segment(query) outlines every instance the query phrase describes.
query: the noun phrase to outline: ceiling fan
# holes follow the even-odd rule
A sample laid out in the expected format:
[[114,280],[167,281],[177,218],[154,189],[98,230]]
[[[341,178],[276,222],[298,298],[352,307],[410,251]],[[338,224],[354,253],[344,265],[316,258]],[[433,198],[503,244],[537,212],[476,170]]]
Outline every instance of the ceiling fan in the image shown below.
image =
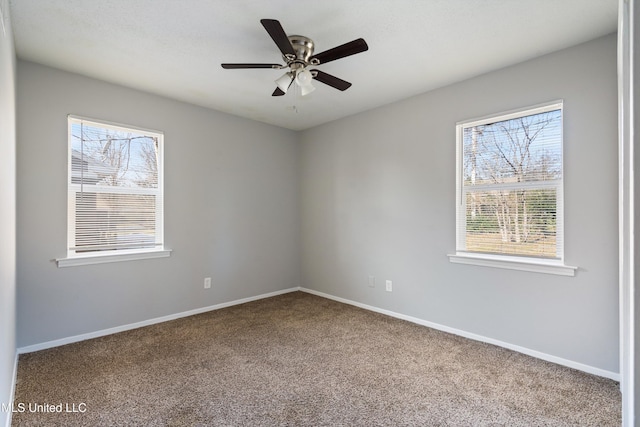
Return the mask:
[[290,69],[286,73],[275,81],[277,86],[272,96],[283,96],[294,82],[299,86],[303,96],[312,92],[316,88],[311,84],[314,79],[342,91],[347,89],[353,84],[317,69],[308,69],[316,66],[338,59],[366,51],[368,47],[364,39],[360,38],[320,53],[314,55],[314,41],[306,37],[298,35],[287,36],[279,21],[272,19],[263,19],[260,21],[281,52],[285,65],[276,64],[252,63],[224,63],[220,65],[225,69],[246,69],[257,68],[280,69]]

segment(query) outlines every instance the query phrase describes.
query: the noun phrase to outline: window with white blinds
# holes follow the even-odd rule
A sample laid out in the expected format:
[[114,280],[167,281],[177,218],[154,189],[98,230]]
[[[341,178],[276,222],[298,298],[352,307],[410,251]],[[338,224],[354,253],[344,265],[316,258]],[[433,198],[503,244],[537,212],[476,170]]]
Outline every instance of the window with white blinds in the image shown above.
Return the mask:
[[457,180],[457,253],[469,253],[550,260],[563,260],[563,148],[562,103],[559,102],[516,112],[457,124],[458,175]]
[[149,131],[69,116],[68,225],[68,257],[130,253],[163,249],[163,133]]

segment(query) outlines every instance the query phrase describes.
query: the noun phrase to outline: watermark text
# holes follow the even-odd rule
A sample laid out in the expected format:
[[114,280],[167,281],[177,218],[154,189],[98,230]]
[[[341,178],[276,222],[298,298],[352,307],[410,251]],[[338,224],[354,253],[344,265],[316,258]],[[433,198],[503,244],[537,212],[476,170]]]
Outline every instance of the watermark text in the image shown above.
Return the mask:
[[12,404],[0,403],[0,412],[25,413],[85,413],[87,410],[87,404],[83,402],[75,403],[63,403],[65,402],[53,403],[17,402]]

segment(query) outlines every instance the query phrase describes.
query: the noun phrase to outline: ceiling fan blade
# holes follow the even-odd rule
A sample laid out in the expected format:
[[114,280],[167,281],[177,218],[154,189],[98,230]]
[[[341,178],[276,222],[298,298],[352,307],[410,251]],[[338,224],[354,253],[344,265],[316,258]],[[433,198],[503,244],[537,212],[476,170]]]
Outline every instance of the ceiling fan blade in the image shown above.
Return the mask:
[[272,94],[272,96],[281,96],[285,95],[285,92],[283,91],[278,87],[277,87]]
[[312,70],[312,74],[314,74],[313,78],[323,83],[333,87],[339,90],[343,91],[351,87],[351,83],[319,70]]
[[368,50],[368,46],[364,39],[360,38],[344,44],[320,53],[311,57],[309,61],[317,60],[319,64],[323,64],[338,59],[363,52]]
[[257,68],[266,69],[280,69],[284,67],[279,64],[267,64],[245,63],[221,63],[222,68],[227,69],[259,69]]
[[261,19],[261,23],[266,30],[269,34],[284,56],[291,55],[295,58],[296,55],[287,35],[278,20],[270,19]]

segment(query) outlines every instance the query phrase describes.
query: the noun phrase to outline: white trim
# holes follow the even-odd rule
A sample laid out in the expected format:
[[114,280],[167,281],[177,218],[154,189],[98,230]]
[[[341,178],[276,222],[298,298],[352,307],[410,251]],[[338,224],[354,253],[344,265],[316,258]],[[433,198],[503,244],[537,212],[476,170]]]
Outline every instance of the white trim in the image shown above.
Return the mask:
[[158,258],[169,257],[172,251],[169,249],[162,249],[160,250],[132,251],[117,251],[117,253],[107,253],[98,255],[94,254],[90,255],[80,255],[72,257],[61,258],[55,259],[56,263],[59,268],[94,264],[99,264],[117,262]]
[[281,290],[268,293],[204,307],[173,314],[115,327],[87,333],[59,339],[17,348],[17,354],[24,354],[56,347],[95,338],[139,328],[190,316],[250,302],[300,290],[299,286],[287,289]]
[[450,262],[454,263],[506,269],[559,275],[568,276],[574,276],[578,267],[564,265],[561,261],[554,261],[545,262],[537,257],[530,260],[525,257],[493,256],[492,255],[465,253],[448,254]]
[[81,116],[77,115],[69,114],[68,113],[67,118],[77,122],[82,121],[98,127],[107,127],[113,129],[111,130],[124,131],[133,130],[142,132],[147,133],[155,134],[155,136],[160,137],[164,137],[164,132],[162,131],[147,128],[126,124],[91,118]]
[[[467,249],[466,236],[466,194],[479,191],[503,190],[513,190],[525,188],[537,189],[541,188],[556,189],[556,256],[564,262],[564,113],[563,100],[559,99],[545,103],[500,113],[492,114],[477,118],[460,121],[456,123],[456,249],[459,253]],[[550,181],[536,181],[516,183],[488,184],[483,184],[466,187],[463,180],[464,160],[464,129],[476,126],[489,124],[558,110],[560,111],[562,127],[560,137],[560,147],[562,158],[562,179]],[[489,266],[517,270],[533,271],[572,276],[576,274],[574,270],[542,268],[532,270],[524,267],[531,265],[526,256],[522,256],[523,261],[512,264],[480,261],[476,262],[455,258],[450,258],[452,262]],[[546,264],[545,258],[536,258],[538,264]]]
[[3,36],[7,36],[6,35],[5,12],[7,17],[6,19],[8,20],[9,13],[8,12],[8,0],[1,0],[0,3],[0,23],[2,30]]
[[17,348],[15,374],[17,374],[17,355],[43,350],[138,328],[233,306],[288,293],[300,291],[386,315],[477,341],[483,342],[505,348],[547,361],[599,376],[609,378],[616,381],[620,381],[620,374],[558,357],[523,347],[490,338],[432,322],[361,303],[302,287],[294,287],[286,289],[196,309],[116,327],[41,343]]
[[456,123],[456,126],[462,126],[469,127],[498,122],[529,115],[533,115],[556,110],[563,110],[563,98],[545,103],[539,104],[529,107],[509,110],[501,113],[491,114],[480,117],[460,121]]
[[[105,194],[145,195],[152,195],[158,197],[162,197],[162,188],[138,188],[120,187],[100,185],[91,185],[90,190],[86,192]],[[82,192],[83,184],[71,183],[68,187],[69,192]],[[86,184],[85,188],[89,187]]]
[[476,184],[463,191],[468,192],[484,192],[504,190],[539,189],[555,189],[561,186],[563,180],[549,180],[545,181],[531,181],[508,183],[503,183],[497,184],[493,183],[487,184]]
[[617,75],[618,83],[617,91],[618,99],[618,145],[619,257],[619,334],[622,407],[622,426],[629,427],[636,425],[635,375],[635,270],[634,201],[635,197],[634,180],[634,101],[633,97],[634,85],[634,68],[633,64],[634,46],[634,1],[619,0],[618,23]]
[[[14,401],[15,397],[15,391],[17,382],[17,378],[18,358],[19,353],[16,350],[15,356],[13,372],[13,376],[11,386],[9,400],[7,403],[8,405],[12,405]],[[12,423],[12,411],[7,411],[6,427],[11,427]]]
[[300,291],[354,306],[367,310],[379,313],[410,322],[477,341],[498,346],[537,358],[591,374],[611,379],[615,381],[620,381],[620,375],[616,373],[544,353],[498,340],[432,322],[372,306],[353,301],[314,290],[301,287]]

